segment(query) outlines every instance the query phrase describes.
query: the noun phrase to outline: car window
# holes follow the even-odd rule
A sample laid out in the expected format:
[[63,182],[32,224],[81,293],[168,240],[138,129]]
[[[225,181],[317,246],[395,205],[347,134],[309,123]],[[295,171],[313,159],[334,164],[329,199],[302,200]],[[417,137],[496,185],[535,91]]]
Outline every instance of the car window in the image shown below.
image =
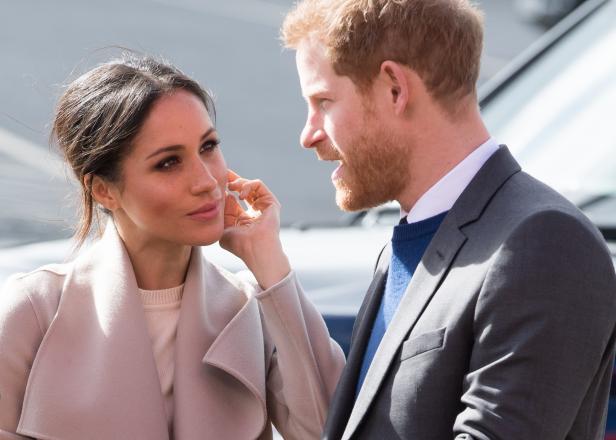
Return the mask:
[[[498,141],[507,144],[521,163],[524,169],[576,201],[589,197],[616,194],[616,126],[613,107],[616,103],[616,25],[616,3],[612,1],[599,9],[566,36],[510,84],[482,109],[488,127]],[[604,216],[616,224],[616,203],[601,207],[611,215]]]

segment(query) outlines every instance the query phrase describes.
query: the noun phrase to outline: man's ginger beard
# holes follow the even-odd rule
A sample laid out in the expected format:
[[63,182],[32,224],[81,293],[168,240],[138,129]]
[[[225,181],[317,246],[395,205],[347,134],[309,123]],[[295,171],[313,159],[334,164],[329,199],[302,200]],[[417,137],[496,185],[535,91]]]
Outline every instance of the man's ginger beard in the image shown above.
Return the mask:
[[407,171],[407,153],[402,142],[397,141],[392,134],[385,131],[378,124],[375,117],[368,111],[365,116],[362,131],[348,143],[342,161],[344,167],[342,171],[342,177],[333,181],[336,188],[336,203],[343,211],[355,211],[371,208],[392,200],[399,196],[408,182]]

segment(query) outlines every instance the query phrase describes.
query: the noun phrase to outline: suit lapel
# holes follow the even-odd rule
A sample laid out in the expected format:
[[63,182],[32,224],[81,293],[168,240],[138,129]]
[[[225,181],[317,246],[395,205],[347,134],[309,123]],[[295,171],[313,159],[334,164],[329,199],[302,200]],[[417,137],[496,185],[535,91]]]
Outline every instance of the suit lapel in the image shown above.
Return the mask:
[[366,345],[370,336],[373,322],[379,307],[385,284],[389,264],[391,257],[391,243],[389,243],[382,252],[371,284],[369,287],[355,322],[349,355],[344,369],[333,397],[324,429],[324,439],[336,439],[340,438],[345,427],[344,422],[348,419],[355,400],[357,380],[362,363]]
[[351,414],[342,438],[346,439],[350,438],[364,416],[388,370],[390,365],[400,346],[420,316],[444,277],[458,251],[467,238],[460,232],[451,217],[447,217],[432,240],[414,274],[395,315],[384,336],[371,364]]
[[[375,397],[400,346],[414,326],[449,271],[459,251],[467,239],[463,232],[463,227],[477,220],[491,199],[498,190],[511,176],[520,171],[520,167],[504,145],[500,147],[484,165],[457,200],[439,228],[427,249],[412,278],[397,311],[378,348],[344,430],[341,439],[349,439],[358,427]],[[372,291],[368,294],[371,298],[367,310],[372,310],[374,314],[367,313],[362,318],[358,332],[358,339],[364,344],[356,350],[356,360],[351,356],[342,377],[348,378],[350,383],[344,383],[344,389],[337,390],[336,396],[346,393],[345,397],[339,396],[344,403],[348,403],[348,395],[354,395],[357,378],[357,371],[362,362],[364,347],[371,330],[375,312],[374,307],[378,308],[383,286],[379,295],[375,295]],[[339,425],[343,425],[347,413],[340,413]],[[328,437],[333,440],[340,438],[339,434]]]
[[[365,326],[360,325],[366,321],[365,318],[372,322],[378,311],[384,289],[391,257],[392,249],[390,240],[380,253],[371,284],[368,289],[355,321],[352,334],[351,341],[355,347],[365,348],[371,332],[366,332]],[[363,338],[358,338],[360,331]]]

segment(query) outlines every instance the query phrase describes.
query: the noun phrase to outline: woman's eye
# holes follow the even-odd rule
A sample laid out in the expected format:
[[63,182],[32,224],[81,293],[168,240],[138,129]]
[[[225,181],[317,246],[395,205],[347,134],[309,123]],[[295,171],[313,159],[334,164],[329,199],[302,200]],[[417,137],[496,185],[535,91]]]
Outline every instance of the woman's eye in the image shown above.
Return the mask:
[[171,156],[164,159],[157,163],[156,168],[160,170],[169,170],[180,162],[179,157],[175,156]]
[[214,140],[209,140],[204,143],[201,147],[201,152],[204,153],[210,152],[217,148],[221,142],[220,139],[212,139]]

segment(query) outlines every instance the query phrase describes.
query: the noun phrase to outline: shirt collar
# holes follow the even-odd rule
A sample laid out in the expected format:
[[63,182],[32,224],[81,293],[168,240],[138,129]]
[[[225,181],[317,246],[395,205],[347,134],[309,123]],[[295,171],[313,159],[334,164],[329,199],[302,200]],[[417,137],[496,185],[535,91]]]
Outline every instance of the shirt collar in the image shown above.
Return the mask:
[[401,209],[401,218],[407,216],[407,223],[414,223],[429,218],[446,211],[450,210],[457,199],[480,169],[491,156],[495,152],[499,149],[499,144],[492,137],[478,147],[421,196],[408,213]]

